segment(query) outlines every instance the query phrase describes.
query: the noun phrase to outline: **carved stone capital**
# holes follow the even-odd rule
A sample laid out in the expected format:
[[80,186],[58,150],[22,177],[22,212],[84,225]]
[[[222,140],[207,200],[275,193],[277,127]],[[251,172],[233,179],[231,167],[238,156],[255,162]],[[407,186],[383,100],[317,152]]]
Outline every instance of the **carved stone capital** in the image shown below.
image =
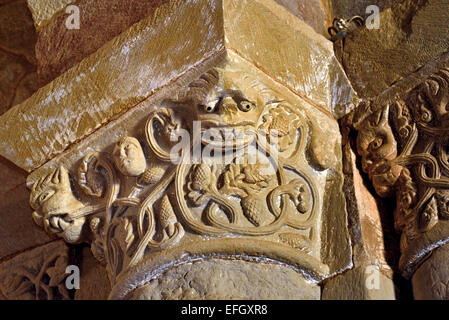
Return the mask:
[[[332,44],[273,0],[174,0],[160,5],[155,12],[115,38],[0,119],[5,125],[0,128],[0,154],[30,173],[27,180],[34,221],[49,233],[56,234],[69,243],[88,243],[95,257],[106,266],[112,287],[111,298],[133,298],[133,292],[166,274],[178,274],[170,271],[194,263],[198,270],[191,272],[192,277],[200,276],[201,264],[212,265],[217,261],[238,260],[243,270],[252,270],[250,264],[257,263],[278,270],[288,268],[296,272],[279,272],[279,276],[295,275],[300,283],[307,283],[313,292],[309,297],[318,298],[320,289],[317,282],[350,268],[352,256],[343,183],[341,139],[337,120],[354,108],[354,93],[333,53]],[[18,137],[14,128],[21,128],[25,133]],[[242,298],[251,298],[242,293],[231,293]]]
[[[285,94],[285,89],[275,85],[269,78],[262,77],[245,62],[224,63],[210,70],[179,91],[177,99],[164,99],[148,116],[143,127],[135,136],[122,137],[106,149],[84,155],[70,173],[62,166],[49,171],[33,184],[30,200],[36,222],[51,233],[56,233],[70,243],[89,242],[94,256],[106,265],[112,284],[128,283],[130,276],[134,283],[143,283],[150,273],[154,276],[167,269],[167,265],[188,263],[195,260],[216,258],[275,263],[285,263],[296,269],[309,281],[317,282],[331,273],[330,267],[324,262],[322,236],[326,211],[325,198],[339,189],[326,189],[326,178],[337,168],[336,158],[323,156],[316,140],[320,138],[319,129],[305,111],[306,102]],[[113,293],[113,297],[124,297],[126,292]],[[328,140],[330,148],[338,141]]]
[[381,105],[371,102],[364,102],[357,108],[352,117],[352,124],[357,131],[357,147],[361,160],[363,171],[368,174],[378,195],[382,197],[396,196],[396,207],[394,212],[395,228],[401,235],[401,257],[399,266],[403,274],[408,277],[412,275],[418,265],[436,248],[446,243],[449,239],[449,217],[448,213],[449,197],[449,164],[447,158],[448,151],[449,115],[449,69],[443,68],[426,77],[421,83],[405,93],[394,102]]

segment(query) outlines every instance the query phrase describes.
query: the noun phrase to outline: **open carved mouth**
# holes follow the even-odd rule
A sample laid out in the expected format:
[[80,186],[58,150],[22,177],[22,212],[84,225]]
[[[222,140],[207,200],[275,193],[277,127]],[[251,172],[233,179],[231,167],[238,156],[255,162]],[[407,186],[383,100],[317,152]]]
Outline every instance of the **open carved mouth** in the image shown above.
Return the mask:
[[70,226],[71,228],[72,222],[68,221],[64,218],[68,215],[64,214],[60,214],[62,215],[52,215],[49,219],[48,217],[46,225],[49,232],[56,233],[60,233],[66,231]]
[[256,136],[256,131],[252,122],[244,121],[234,124],[221,123],[216,121],[207,120],[201,123],[201,140],[203,144],[208,145],[216,149],[226,149],[243,147],[253,142]]

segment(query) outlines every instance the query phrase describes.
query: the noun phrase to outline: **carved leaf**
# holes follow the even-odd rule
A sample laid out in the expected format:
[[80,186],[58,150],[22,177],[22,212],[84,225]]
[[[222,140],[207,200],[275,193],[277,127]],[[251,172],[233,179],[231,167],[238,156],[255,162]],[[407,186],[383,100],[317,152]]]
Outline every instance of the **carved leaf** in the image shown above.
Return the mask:
[[83,158],[82,162],[78,170],[78,182],[80,186],[86,194],[96,197],[100,197],[103,195],[106,188],[104,179],[103,178],[96,168],[98,159],[95,154],[91,154]]
[[91,245],[91,250],[93,255],[100,263],[104,264],[105,262],[105,254],[103,245],[100,241],[96,240]]
[[55,299],[71,299],[65,286],[64,280],[67,275],[65,272],[68,262],[68,248],[59,242],[54,242],[31,250],[21,254],[3,263],[0,267],[0,289],[7,299],[15,300],[46,299],[50,300]]
[[197,207],[201,206],[207,202],[209,201],[210,197],[197,191],[192,191],[188,193],[188,197],[194,206]]
[[4,273],[0,279],[2,290],[7,296],[12,297],[19,297],[29,292],[34,288],[34,284],[27,277],[14,273],[10,274]]
[[424,209],[421,214],[420,221],[420,226],[421,230],[426,231],[430,230],[438,221],[438,214],[437,205],[435,197],[432,197],[432,198],[428,203]]
[[115,232],[115,238],[118,242],[123,252],[126,252],[132,243],[134,239],[133,227],[131,222],[127,218],[124,218],[120,219]]
[[65,256],[61,256],[56,259],[54,266],[51,267],[46,270],[46,273],[50,276],[50,280],[49,285],[52,287],[58,287],[60,283],[62,283],[67,276],[66,272],[66,268],[68,264],[67,257]]

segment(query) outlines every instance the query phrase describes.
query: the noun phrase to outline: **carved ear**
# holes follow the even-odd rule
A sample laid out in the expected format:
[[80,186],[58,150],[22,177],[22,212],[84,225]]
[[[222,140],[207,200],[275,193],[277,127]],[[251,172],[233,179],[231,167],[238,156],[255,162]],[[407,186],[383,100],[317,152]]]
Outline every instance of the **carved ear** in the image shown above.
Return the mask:
[[386,106],[382,111],[382,115],[380,121],[380,125],[388,125],[389,111],[389,106]]
[[[371,109],[371,103],[370,101],[362,100],[358,105],[354,112],[353,116],[352,117],[352,123],[355,129],[362,128],[366,122],[367,117],[369,118],[372,113],[373,113]],[[369,119],[368,122],[370,122]]]
[[51,174],[51,183],[55,185],[58,185],[60,183],[61,179],[61,167],[62,169],[61,165],[58,169],[54,170],[53,174]]
[[439,80],[441,79],[431,79],[425,83],[425,94],[430,98],[437,96],[441,88],[440,87],[441,84]]
[[57,178],[60,185],[66,186],[70,186],[69,174],[66,168],[62,166],[60,166],[57,170]]
[[373,127],[380,127],[388,124],[389,106],[375,112],[373,120],[371,123]]

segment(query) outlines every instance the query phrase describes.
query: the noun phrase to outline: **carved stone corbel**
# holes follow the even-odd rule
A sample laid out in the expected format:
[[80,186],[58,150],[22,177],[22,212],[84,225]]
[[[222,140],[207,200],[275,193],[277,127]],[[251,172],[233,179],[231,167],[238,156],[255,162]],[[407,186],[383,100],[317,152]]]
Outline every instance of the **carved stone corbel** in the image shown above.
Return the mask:
[[[447,158],[448,151],[449,115],[449,69],[443,68],[430,76],[407,93],[404,98],[387,105],[379,105],[369,102],[362,102],[352,116],[352,125],[358,132],[357,147],[361,160],[363,171],[368,174],[378,195],[382,197],[396,196],[396,207],[394,212],[395,228],[401,235],[401,255],[399,267],[404,277],[411,277],[424,261],[431,256],[430,260],[440,260],[436,256],[442,254],[449,239],[449,217],[448,213],[449,195],[449,164]],[[432,271],[426,275],[429,281],[425,285],[429,287],[433,286]],[[432,298],[440,298],[447,296],[437,294]],[[449,275],[446,269],[444,273],[447,282]]]
[[[301,109],[283,98],[277,90],[250,73],[246,68],[227,65],[211,70],[189,84],[177,99],[166,99],[149,114],[141,136],[121,138],[106,150],[85,155],[74,174],[70,175],[64,167],[57,168],[36,182],[32,189],[30,202],[35,211],[32,217],[48,232],[57,234],[70,243],[89,242],[94,256],[106,266],[111,282],[116,288],[111,297],[124,298],[151,274],[165,270],[167,264],[176,265],[209,258],[285,263],[297,269],[308,281],[317,282],[330,274],[329,266],[322,261],[321,243],[324,185],[320,184],[330,165],[329,159],[320,161],[307,159],[319,159],[309,137],[312,133],[310,121]],[[133,285],[122,286],[133,278]]]

